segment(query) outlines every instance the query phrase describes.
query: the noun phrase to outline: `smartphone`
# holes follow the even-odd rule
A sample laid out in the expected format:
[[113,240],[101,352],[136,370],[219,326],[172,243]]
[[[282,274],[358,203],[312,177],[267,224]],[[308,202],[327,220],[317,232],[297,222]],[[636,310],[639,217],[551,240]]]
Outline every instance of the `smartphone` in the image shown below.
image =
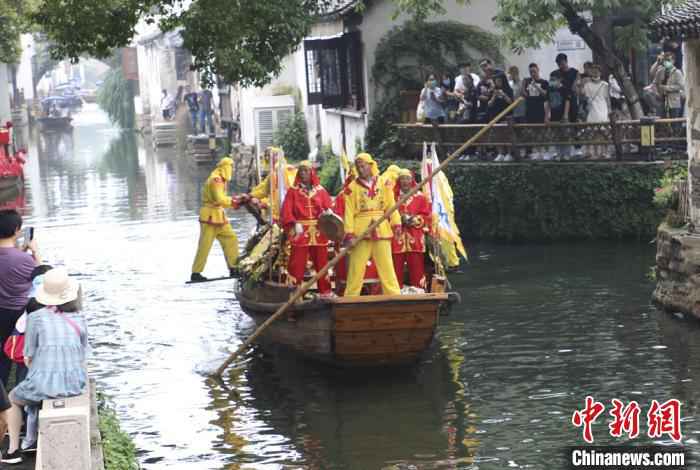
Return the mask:
[[33,240],[34,234],[34,227],[27,227],[22,230],[22,236],[18,237],[17,244],[20,249],[26,249],[31,241]]

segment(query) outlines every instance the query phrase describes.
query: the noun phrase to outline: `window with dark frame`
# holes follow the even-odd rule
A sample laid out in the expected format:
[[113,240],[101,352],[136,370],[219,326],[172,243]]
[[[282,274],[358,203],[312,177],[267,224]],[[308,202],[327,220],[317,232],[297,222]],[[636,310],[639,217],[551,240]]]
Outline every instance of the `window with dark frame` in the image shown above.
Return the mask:
[[364,93],[362,67],[362,48],[359,32],[350,32],[338,37],[323,39],[313,39],[304,41],[306,76],[307,80],[307,95],[309,104],[320,104],[325,108],[347,108],[355,110],[364,110]]

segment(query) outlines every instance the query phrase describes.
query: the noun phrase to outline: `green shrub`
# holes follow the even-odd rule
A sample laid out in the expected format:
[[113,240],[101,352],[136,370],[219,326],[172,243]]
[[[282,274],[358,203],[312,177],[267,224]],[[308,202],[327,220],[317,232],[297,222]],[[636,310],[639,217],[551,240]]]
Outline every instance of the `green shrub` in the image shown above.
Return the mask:
[[111,121],[123,129],[133,129],[135,121],[134,94],[132,86],[124,77],[120,68],[113,68],[107,74],[102,85],[97,94],[97,101],[99,105],[108,115]]
[[101,434],[104,457],[105,470],[138,470],[139,466],[136,456],[136,448],[130,436],[121,429],[117,415],[113,408],[107,404],[106,399],[99,393],[98,398],[99,430]]
[[281,128],[274,134],[274,144],[280,147],[284,150],[286,158],[291,161],[299,161],[307,159],[310,149],[308,139],[306,121],[303,113],[298,112]]
[[[453,164],[446,171],[454,193],[457,223],[464,239],[485,239],[507,241],[549,241],[579,239],[652,239],[666,212],[654,204],[655,189],[665,174],[662,165],[604,165],[592,163],[588,164],[527,164],[489,165]],[[418,170],[419,161],[381,161],[382,169],[393,163]]]
[[[342,187],[343,182],[340,177],[340,161],[338,156],[333,155],[331,149],[331,154],[324,159],[319,174],[319,178],[323,187],[332,195],[336,195]],[[329,150],[330,146],[328,146]]]

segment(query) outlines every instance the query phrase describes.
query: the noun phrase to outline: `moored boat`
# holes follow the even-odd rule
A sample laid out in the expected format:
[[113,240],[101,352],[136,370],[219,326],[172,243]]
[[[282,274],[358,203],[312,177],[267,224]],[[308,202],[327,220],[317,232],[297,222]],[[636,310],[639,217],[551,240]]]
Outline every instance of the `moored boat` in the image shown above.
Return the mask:
[[69,116],[64,116],[54,117],[48,116],[50,117],[41,117],[37,119],[41,127],[41,130],[47,131],[50,130],[58,130],[69,129],[73,126],[71,124],[72,118]]
[[[315,298],[297,303],[290,308],[287,316],[271,324],[257,342],[265,348],[282,347],[307,358],[342,367],[369,367],[412,364],[417,361],[422,353],[429,348],[437,328],[440,309],[456,297],[444,293],[427,293],[392,296],[376,295],[330,298]],[[266,281],[253,286],[238,289],[237,297],[244,312],[259,325],[266,321],[290,296],[294,289],[282,284]]]

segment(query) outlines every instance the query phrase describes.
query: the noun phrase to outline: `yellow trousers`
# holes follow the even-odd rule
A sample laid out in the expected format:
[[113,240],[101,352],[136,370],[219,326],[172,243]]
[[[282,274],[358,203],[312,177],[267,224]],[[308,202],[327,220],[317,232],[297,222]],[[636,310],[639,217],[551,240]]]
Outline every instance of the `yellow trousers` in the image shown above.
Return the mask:
[[213,225],[200,222],[200,234],[197,252],[195,258],[192,268],[192,273],[201,273],[204,269],[214,240],[218,240],[224,252],[227,264],[229,268],[234,267],[238,257],[238,242],[237,237],[230,224],[218,225]]
[[364,280],[364,276],[367,264],[370,258],[373,259],[377,269],[384,295],[400,295],[400,289],[394,268],[390,240],[361,240],[350,254],[346,289],[344,295],[347,296],[355,296],[360,295]]

